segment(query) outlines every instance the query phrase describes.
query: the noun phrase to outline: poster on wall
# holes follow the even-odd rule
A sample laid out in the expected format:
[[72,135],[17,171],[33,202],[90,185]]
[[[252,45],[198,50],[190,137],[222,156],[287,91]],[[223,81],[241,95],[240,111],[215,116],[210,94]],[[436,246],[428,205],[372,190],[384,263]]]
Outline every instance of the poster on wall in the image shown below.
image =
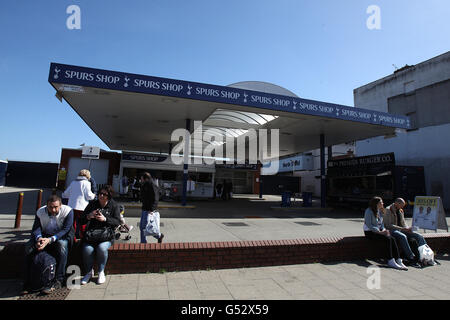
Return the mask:
[[440,197],[436,197],[416,196],[414,205],[412,226],[414,227],[431,230],[444,229],[448,231],[448,227],[442,202]]

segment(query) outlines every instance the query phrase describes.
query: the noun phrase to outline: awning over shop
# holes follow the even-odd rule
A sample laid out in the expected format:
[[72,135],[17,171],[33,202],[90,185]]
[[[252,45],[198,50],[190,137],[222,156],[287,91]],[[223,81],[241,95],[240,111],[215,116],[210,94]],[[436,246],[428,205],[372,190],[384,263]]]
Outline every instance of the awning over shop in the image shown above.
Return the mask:
[[[167,152],[173,130],[185,127],[186,119],[202,121],[203,130],[211,129],[237,136],[243,134],[249,129],[280,129],[280,156],[311,150],[319,147],[319,136],[323,133],[326,146],[334,145],[384,135],[388,136],[395,134],[397,128],[409,129],[409,121],[407,117],[324,102],[304,99],[291,95],[283,95],[228,86],[222,86],[156,77],[52,63],[48,80],[57,91],[57,96],[64,99],[109,148],[115,150],[129,150],[153,152]],[[191,133],[196,128],[191,125]]]
[[[399,129],[410,129],[410,121],[408,117],[313,100],[303,99],[283,88],[272,90],[276,86],[257,82],[238,83],[228,86],[221,86],[194,82],[60,64],[51,62],[48,80],[56,90],[56,95],[60,100],[64,99],[110,149],[146,152],[168,153],[179,141],[171,141],[172,133],[177,129],[187,129],[191,133],[191,155],[212,141],[204,142],[204,134],[214,132],[224,140],[214,143],[226,146],[225,137],[252,137],[251,133],[255,130],[266,129],[269,135],[272,129],[278,129],[279,137],[278,157],[321,148],[321,172],[322,206],[325,206],[325,147],[380,136],[394,136]],[[188,164],[184,162],[184,196],[186,189]],[[248,142],[240,144],[246,148],[245,159],[249,159]],[[233,150],[234,160],[241,160],[238,153]],[[237,143],[232,148],[237,149]]]

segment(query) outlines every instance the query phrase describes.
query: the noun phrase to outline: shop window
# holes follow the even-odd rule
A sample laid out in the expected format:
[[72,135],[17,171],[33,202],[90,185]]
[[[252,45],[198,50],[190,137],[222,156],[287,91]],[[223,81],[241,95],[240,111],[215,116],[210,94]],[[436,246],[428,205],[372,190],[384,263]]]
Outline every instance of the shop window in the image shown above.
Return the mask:
[[200,172],[199,174],[198,172],[197,182],[203,182],[208,183],[212,182],[212,173],[206,173]]

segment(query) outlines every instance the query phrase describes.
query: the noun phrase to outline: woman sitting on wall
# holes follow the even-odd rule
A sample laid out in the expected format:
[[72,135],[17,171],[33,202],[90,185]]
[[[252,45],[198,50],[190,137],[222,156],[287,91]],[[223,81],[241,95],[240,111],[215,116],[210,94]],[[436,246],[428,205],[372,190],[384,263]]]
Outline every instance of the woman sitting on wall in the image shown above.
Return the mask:
[[379,197],[373,197],[369,202],[369,207],[366,209],[364,217],[364,227],[363,227],[365,235],[368,239],[375,240],[383,244],[385,248],[386,256],[388,260],[388,266],[400,270],[408,270],[400,258],[398,247],[395,239],[384,226],[382,214],[386,210],[384,207],[383,200]]
[[82,222],[87,224],[86,231],[83,238],[82,251],[83,262],[86,273],[80,284],[86,284],[94,274],[93,266],[95,255],[98,266],[98,284],[104,283],[106,279],[104,271],[108,257],[108,250],[114,239],[114,231],[120,223],[120,209],[118,204],[112,199],[113,191],[111,186],[107,185],[99,189],[98,196],[98,200],[91,201],[85,210],[82,216]]

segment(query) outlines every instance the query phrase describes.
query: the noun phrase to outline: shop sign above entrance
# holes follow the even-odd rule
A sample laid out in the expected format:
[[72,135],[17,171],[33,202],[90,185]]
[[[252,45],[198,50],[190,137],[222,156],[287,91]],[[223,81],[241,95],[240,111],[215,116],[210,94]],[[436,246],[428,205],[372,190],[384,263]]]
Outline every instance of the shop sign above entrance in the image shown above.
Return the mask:
[[139,154],[122,152],[122,160],[126,161],[130,161],[149,162],[162,162],[166,160],[168,156],[155,155]]
[[81,86],[142,93],[175,97],[260,108],[308,115],[328,117],[337,119],[354,121],[405,129],[410,129],[410,122],[409,117],[370,110],[299,98],[228,87],[156,77],[96,69],[61,64],[51,63],[48,82],[66,85]]
[[353,167],[366,166],[380,164],[390,164],[395,165],[395,157],[394,153],[388,153],[384,154],[380,154],[360,157],[335,160],[328,160],[328,168],[349,167]]

